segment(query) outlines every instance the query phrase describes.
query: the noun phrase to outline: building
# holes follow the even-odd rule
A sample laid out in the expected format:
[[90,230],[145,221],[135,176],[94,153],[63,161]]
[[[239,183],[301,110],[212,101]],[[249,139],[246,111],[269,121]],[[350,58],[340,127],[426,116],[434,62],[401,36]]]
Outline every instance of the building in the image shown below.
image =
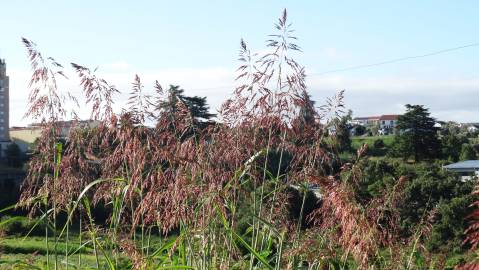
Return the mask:
[[366,126],[374,125],[378,123],[380,118],[380,116],[371,116],[367,117],[357,117],[352,120],[352,124],[354,124]]
[[10,129],[10,136],[11,140],[17,144],[22,152],[25,153],[29,152],[34,149],[31,148],[32,146],[35,142],[41,135],[41,128],[39,127],[13,127],[11,128]]
[[[58,121],[57,123],[60,130],[60,134],[59,134],[61,138],[66,138],[69,134],[70,130],[73,128],[93,128],[98,126],[100,122],[99,121],[91,120],[79,120],[75,121],[73,120],[69,120],[67,121]],[[29,125],[26,129],[37,130],[41,130],[42,128],[42,124],[38,123],[34,123]]]
[[463,161],[444,166],[442,167],[445,169],[456,173],[460,176],[462,181],[465,181],[473,179],[474,177],[478,178],[479,176],[479,160],[466,160],[468,161]]
[[0,142],[10,142],[9,133],[9,78],[6,74],[6,64],[5,60],[0,59]]
[[464,125],[466,126],[468,132],[473,133],[478,132],[479,130],[479,123],[469,123]]
[[400,115],[381,115],[379,119],[379,125],[380,129],[387,130],[396,128],[399,116]]
[[396,127],[398,121],[399,115],[382,115],[380,116],[358,117],[357,117],[352,120],[352,124],[367,126],[369,126],[378,125],[380,129],[392,129]]
[[[10,128],[10,139],[18,145],[22,152],[26,153],[32,150],[31,148],[35,141],[41,136],[42,132],[42,125],[37,123],[33,123],[27,127],[14,127]],[[82,120],[78,121],[62,121],[58,122],[60,129],[60,138],[66,138],[72,128],[92,128],[98,126],[99,122],[91,120]]]

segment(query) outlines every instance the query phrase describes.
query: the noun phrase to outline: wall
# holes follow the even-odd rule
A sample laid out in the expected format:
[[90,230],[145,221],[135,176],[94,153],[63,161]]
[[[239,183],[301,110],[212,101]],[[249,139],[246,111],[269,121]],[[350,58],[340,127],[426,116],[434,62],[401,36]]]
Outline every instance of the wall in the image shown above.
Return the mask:
[[35,141],[35,140],[41,136],[41,129],[37,128],[24,128],[20,129],[11,129],[10,132],[10,136],[11,140],[17,144],[23,152],[27,152],[27,151],[31,150],[31,146]]

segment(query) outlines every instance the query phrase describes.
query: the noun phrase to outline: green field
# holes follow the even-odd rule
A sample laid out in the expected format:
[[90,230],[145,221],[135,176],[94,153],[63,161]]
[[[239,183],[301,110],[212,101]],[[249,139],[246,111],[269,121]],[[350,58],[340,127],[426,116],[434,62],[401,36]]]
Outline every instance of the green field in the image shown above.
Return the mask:
[[352,143],[352,147],[355,149],[359,149],[363,144],[367,144],[370,146],[372,146],[375,140],[379,139],[383,140],[384,143],[386,147],[390,146],[393,142],[394,139],[394,135],[385,135],[383,136],[364,136],[366,137],[360,136],[355,136],[351,138]]
[[[29,237],[25,238],[18,236],[9,236],[4,238],[0,239],[0,269],[44,269],[46,265],[46,257],[47,251],[44,237]],[[83,266],[87,269],[91,267],[96,267],[96,260],[92,248],[88,247],[78,250],[79,242],[74,239],[69,241],[69,254],[73,254],[68,257],[68,264],[70,265],[70,269],[75,269],[75,266],[80,258]],[[56,249],[59,255],[57,258],[59,267],[60,269],[64,269],[67,263],[66,258],[64,255],[67,249],[67,247],[64,241],[57,243]],[[49,238],[50,267],[54,267],[54,256],[52,256],[55,250],[54,238]]]
[[[49,237],[48,253],[46,248],[45,237],[39,236],[31,236],[25,237],[18,235],[14,235],[4,236],[0,238],[0,270],[7,269],[54,269],[55,263],[55,249],[57,256],[57,269],[106,269],[107,260],[102,252],[105,251],[107,256],[111,256],[111,250],[98,249],[98,263],[95,254],[93,245],[86,234],[82,242],[82,247],[80,248],[80,242],[78,238],[78,233],[71,233],[68,242],[68,247],[65,238],[61,238],[55,246],[55,242],[54,237]],[[156,235],[149,235],[148,247],[152,250],[156,250],[167,242],[171,241],[173,236],[163,238]],[[119,269],[132,269],[128,266],[131,262],[125,258],[121,258],[114,263],[117,264]],[[49,267],[46,267],[47,263],[47,253],[49,256]],[[68,259],[65,255],[68,249]],[[136,239],[140,239],[140,234]],[[80,263],[81,268],[77,268]]]

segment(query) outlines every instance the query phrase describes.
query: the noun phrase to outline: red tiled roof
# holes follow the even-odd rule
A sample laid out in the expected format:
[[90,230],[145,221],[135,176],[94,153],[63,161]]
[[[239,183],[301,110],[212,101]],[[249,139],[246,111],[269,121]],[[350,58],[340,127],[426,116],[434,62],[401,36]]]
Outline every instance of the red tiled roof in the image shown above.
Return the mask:
[[399,116],[400,115],[383,115],[378,119],[381,120],[397,120]]

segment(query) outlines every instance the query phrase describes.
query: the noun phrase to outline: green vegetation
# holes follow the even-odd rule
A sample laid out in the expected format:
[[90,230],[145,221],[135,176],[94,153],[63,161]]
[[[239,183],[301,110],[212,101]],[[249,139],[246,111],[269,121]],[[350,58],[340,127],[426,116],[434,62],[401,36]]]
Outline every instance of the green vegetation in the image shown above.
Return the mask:
[[[454,128],[437,130],[425,106],[407,105],[408,112],[400,119],[400,128],[395,135],[371,137],[350,137],[349,122],[352,114],[343,115],[342,91],[317,110],[306,89],[304,68],[290,57],[299,50],[284,11],[267,46],[272,52],[257,56],[241,41],[238,86],[231,98],[224,103],[219,114],[220,123],[206,121],[211,118],[205,98],[187,96],[177,85],[164,92],[159,82],[155,82],[156,96],[146,95],[140,76],[135,76],[127,108],[117,114],[113,112],[113,96],[119,91],[88,68],[72,63],[83,90],[83,101],[99,124],[94,127],[73,127],[65,139],[61,134],[59,121],[71,113],[62,101],[67,98],[57,87],[57,74],[64,75],[64,67],[50,57],[44,58],[33,42],[24,39],[33,70],[30,99],[27,115],[42,121],[43,133],[28,164],[28,171],[17,206],[2,210],[0,248],[0,265],[17,269],[340,269],[452,269],[478,258],[468,249],[478,240],[472,229],[465,235],[471,213],[479,217],[469,206],[475,202],[473,182],[461,182],[456,175],[443,170],[441,166],[452,160],[477,156],[477,146],[467,144],[471,135],[459,138]],[[333,115],[325,125],[323,115]],[[15,211],[28,211],[28,218]]]
[[394,155],[399,156],[406,160],[412,157],[414,161],[419,161],[423,159],[431,159],[439,157],[440,145],[438,137],[438,128],[435,127],[435,120],[430,115],[429,111],[421,105],[414,105],[406,104],[406,113],[400,116],[398,120],[398,127],[401,131],[396,137],[393,148]]
[[[21,238],[23,237],[19,237],[9,236],[11,237],[2,238],[0,241],[0,249],[3,253],[16,254],[32,254],[45,255],[48,253],[45,244],[45,238],[40,236]],[[77,248],[79,246],[78,237],[73,237],[76,235],[70,235],[72,238],[69,243],[69,253],[75,253],[88,254],[93,255],[93,250],[91,246],[82,248],[78,251]],[[58,243],[55,250],[59,253],[65,252],[67,246],[64,239]],[[49,252],[54,254],[55,248],[53,245],[49,247]],[[53,238],[49,238],[49,241],[53,243],[55,239]]]
[[392,144],[394,140],[394,135],[385,135],[383,136],[356,136],[352,137],[352,148],[357,149],[359,149],[362,145],[367,144],[369,148],[370,147],[374,147],[375,140],[379,140],[379,139],[383,141],[386,148],[389,148]]
[[16,143],[12,142],[14,143],[9,144],[5,150],[5,155],[7,158],[7,162],[8,166],[14,167],[17,168],[22,166],[23,156],[21,151],[19,147]]
[[460,160],[473,160],[477,159],[477,154],[474,148],[471,144],[466,143],[462,145],[461,148]]

